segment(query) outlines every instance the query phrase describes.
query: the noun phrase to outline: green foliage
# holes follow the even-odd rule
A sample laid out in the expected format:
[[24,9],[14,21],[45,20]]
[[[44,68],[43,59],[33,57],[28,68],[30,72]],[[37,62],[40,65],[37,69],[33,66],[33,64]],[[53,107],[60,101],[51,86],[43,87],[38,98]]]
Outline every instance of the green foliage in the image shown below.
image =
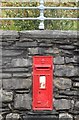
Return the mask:
[[[26,30],[31,30],[38,29],[38,28],[40,21],[38,20],[2,20],[1,23],[0,29],[9,30],[19,30],[17,31]],[[45,29],[58,30],[79,30],[78,25],[79,25],[79,21],[65,20],[47,20],[49,21],[45,21]],[[15,10],[2,10],[2,17],[38,17],[40,13],[39,14],[39,10],[31,10],[21,9],[17,9]],[[70,18],[75,17],[79,17],[78,15],[79,15],[77,10],[45,10],[45,17],[70,17]],[[17,3],[7,2],[2,4],[4,5],[2,6],[37,6],[40,4],[36,2],[34,4],[33,2],[27,3],[28,2],[24,3]],[[48,2],[50,3],[45,3],[45,6],[69,6],[71,7],[78,6],[78,4],[73,2],[74,3],[52,3]]]

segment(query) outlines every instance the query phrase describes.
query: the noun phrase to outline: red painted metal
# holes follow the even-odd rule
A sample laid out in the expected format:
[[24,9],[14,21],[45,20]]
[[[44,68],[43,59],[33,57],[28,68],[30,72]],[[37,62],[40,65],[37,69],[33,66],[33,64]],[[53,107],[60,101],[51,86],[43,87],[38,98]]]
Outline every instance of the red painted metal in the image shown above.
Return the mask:
[[33,110],[52,110],[53,108],[53,57],[51,56],[34,56],[33,59],[33,103],[32,101]]

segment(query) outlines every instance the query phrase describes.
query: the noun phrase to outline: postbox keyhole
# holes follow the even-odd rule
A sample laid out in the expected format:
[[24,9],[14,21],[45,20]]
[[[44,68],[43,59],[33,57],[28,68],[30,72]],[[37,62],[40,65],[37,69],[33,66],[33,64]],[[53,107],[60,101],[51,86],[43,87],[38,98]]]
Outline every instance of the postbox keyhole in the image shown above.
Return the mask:
[[39,93],[40,94],[41,94],[40,90]]

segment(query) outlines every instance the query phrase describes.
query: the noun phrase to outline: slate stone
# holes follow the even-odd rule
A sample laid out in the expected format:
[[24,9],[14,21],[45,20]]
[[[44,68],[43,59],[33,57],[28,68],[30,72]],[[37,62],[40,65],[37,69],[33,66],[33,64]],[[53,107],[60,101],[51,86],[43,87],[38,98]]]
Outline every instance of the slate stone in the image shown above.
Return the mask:
[[71,45],[60,45],[59,48],[70,50],[76,49],[75,48],[75,46]]
[[29,56],[31,53],[33,55],[38,54],[38,48],[28,48],[28,49],[29,54],[28,52]]
[[[9,67],[5,68],[4,69],[3,67],[2,72],[7,73],[14,73],[18,74],[19,72],[20,75],[25,73],[29,72],[29,68],[22,68],[24,67],[21,68],[17,67],[19,68],[13,67],[15,68]],[[27,75],[27,74],[26,73],[26,75]]]
[[2,114],[0,112],[0,120],[4,120]]
[[75,115],[74,118],[74,120],[79,120],[79,115]]
[[53,38],[61,38],[59,39],[64,38],[78,38],[79,37],[78,32],[74,31],[62,31],[62,32],[58,30],[53,30],[55,31],[49,30],[45,30],[39,31],[41,30],[37,30],[29,31],[31,30],[27,31],[20,31],[19,34],[21,38],[45,38],[43,39],[47,38],[46,39],[50,38],[48,39]]
[[54,64],[60,65],[64,64],[64,57],[58,56],[56,57],[54,57]]
[[42,115],[23,115],[23,119],[26,120],[58,120],[58,116],[52,115],[44,115],[40,114]]
[[28,37],[24,38],[26,37],[20,37],[19,41],[21,42],[25,42],[28,41],[32,42],[35,41],[31,38],[26,38]]
[[17,41],[16,46],[23,47],[36,47],[37,46],[37,42],[36,41],[32,42],[30,41],[26,41],[28,42],[18,42]]
[[75,104],[75,109],[78,110],[79,110],[79,101],[77,100]]
[[59,116],[59,120],[73,120],[73,116],[71,114],[65,113],[60,113]]
[[74,82],[73,85],[73,87],[78,87],[79,89],[79,82]]
[[13,78],[11,79],[3,79],[3,88],[8,90],[15,89],[29,89],[31,86],[32,82],[30,78],[26,78],[28,79],[24,78],[26,79],[22,78],[18,79],[20,78]]
[[6,115],[6,120],[19,120],[20,119],[20,115],[17,113],[10,113]]
[[11,102],[13,99],[13,92],[9,92],[5,90],[2,90],[1,88],[0,93],[0,101],[5,102]]
[[61,49],[60,51],[60,55],[66,56],[70,57],[68,56],[73,56],[73,51],[72,51]]
[[[7,40],[6,41],[2,41],[2,47],[8,47],[14,43],[13,41],[6,42]],[[16,39],[15,40],[16,42]]]
[[77,63],[77,56],[75,56],[71,58],[67,57],[65,57],[65,62],[68,63]]
[[39,47],[38,51],[39,55],[41,55],[45,54],[45,48],[43,47]]
[[64,99],[57,99],[59,100],[54,100],[54,106],[56,110],[66,110],[70,109],[71,105],[70,100]]
[[17,31],[8,30],[4,30],[6,31],[0,31],[0,35],[2,35],[2,38],[6,38],[10,39],[14,38],[12,39],[17,38],[19,37],[19,35]]
[[79,76],[78,72],[78,68],[73,66],[59,65],[55,65],[55,70],[54,74],[55,76],[59,76],[64,77],[62,76],[67,77]]
[[55,91],[54,93],[54,98],[57,99],[68,99],[69,97],[65,95],[55,94]]
[[71,79],[63,78],[58,78],[54,79],[54,86],[58,88],[59,89],[64,89],[62,90],[66,89],[70,89],[72,84]]
[[73,91],[69,90],[65,90],[67,91],[59,91],[60,95],[73,96],[74,97],[75,96],[79,96],[79,92],[76,90],[71,90]]
[[2,87],[2,79],[0,79],[0,90]]
[[3,79],[7,78],[11,78],[13,76],[9,73],[0,73],[0,78],[4,78]]
[[72,81],[77,82],[79,81],[79,77],[74,77],[73,76]]
[[51,44],[52,43],[48,44],[44,42],[45,43],[39,43],[39,47],[51,47],[53,45]]
[[8,57],[12,57],[16,56],[15,57],[20,55],[24,52],[21,50],[22,51],[18,50],[20,51],[14,50],[2,50],[2,56]]
[[13,73],[13,77],[25,78],[30,77],[31,77],[31,73]]
[[59,54],[60,52],[60,50],[56,47],[53,48],[49,47],[46,51],[45,49],[45,53],[54,54]]
[[6,64],[10,63],[12,58],[8,57],[2,57],[2,65],[6,65]]
[[30,98],[29,94],[16,94],[14,101],[14,108],[17,109],[23,109],[21,110],[25,109],[27,110],[31,109],[31,96]]
[[31,61],[28,59],[20,58],[16,58],[18,59],[13,59],[11,64],[12,64],[13,67],[27,67],[31,66]]

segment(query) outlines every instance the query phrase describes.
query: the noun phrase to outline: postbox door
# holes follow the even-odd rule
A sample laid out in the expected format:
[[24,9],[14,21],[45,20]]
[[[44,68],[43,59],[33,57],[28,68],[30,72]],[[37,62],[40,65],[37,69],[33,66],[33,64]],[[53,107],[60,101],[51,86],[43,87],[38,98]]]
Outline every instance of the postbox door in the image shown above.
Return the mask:
[[[49,80],[49,76],[50,75],[47,75],[43,76],[45,75],[42,75],[38,76],[38,82],[39,86],[38,87],[37,93],[36,97],[37,95],[36,100],[36,107],[41,108],[50,108],[51,104],[51,100],[50,97],[51,99],[51,94],[49,94],[51,89],[52,88],[49,88],[50,81]],[[49,83],[47,82],[49,81]]]

